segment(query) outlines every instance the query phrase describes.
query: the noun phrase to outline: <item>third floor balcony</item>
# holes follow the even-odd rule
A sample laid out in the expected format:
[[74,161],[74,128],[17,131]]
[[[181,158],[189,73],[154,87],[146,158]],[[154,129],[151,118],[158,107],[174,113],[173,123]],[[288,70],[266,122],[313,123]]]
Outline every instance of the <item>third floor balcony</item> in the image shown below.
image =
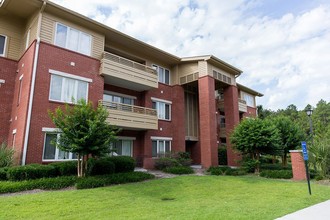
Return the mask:
[[158,88],[158,78],[156,70],[151,67],[144,65],[108,52],[104,52],[101,62],[100,74],[105,77],[104,78],[105,83],[114,85],[116,86],[134,90],[139,91],[149,90],[154,88]]

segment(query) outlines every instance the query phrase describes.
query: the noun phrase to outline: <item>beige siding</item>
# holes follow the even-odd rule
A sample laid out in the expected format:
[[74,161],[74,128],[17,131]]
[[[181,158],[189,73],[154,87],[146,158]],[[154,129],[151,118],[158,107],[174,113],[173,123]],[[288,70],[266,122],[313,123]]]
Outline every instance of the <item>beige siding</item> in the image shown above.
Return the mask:
[[24,34],[21,43],[21,48],[20,55],[21,55],[25,52],[26,48],[26,44],[29,31],[30,31],[29,41],[28,43],[28,47],[36,38],[37,40],[38,28],[38,21],[39,13],[37,13],[31,17],[28,21],[25,27]]
[[194,63],[192,63],[180,64],[178,68],[178,83],[182,85],[190,82],[198,80],[198,74],[199,70],[198,67],[198,63],[196,62]]
[[[209,75],[220,81],[227,83],[227,84],[236,85],[236,80],[234,75],[227,72],[210,64],[208,64],[208,75]],[[213,73],[214,69],[217,73],[219,73],[222,75],[219,77],[215,77]],[[224,80],[223,81],[223,76],[227,76],[225,77],[230,78],[230,82],[229,84],[228,79]]]
[[198,61],[198,67],[199,73],[199,77],[202,77],[208,75],[208,65],[206,61]]
[[56,22],[59,22],[63,24],[76,29],[84,32],[91,35],[92,37],[92,49],[91,56],[98,59],[101,59],[104,49],[104,43],[105,39],[104,35],[99,34],[83,27],[83,26],[78,25],[54,16],[47,13],[44,13],[42,19],[41,26],[41,30],[40,37],[42,41],[52,44],[54,44],[55,34]]
[[1,35],[5,35],[7,38],[6,45],[6,49],[5,56],[11,59],[18,60],[20,56],[20,52],[21,44],[23,29],[23,23],[19,20],[15,18],[4,16],[0,16],[0,33]]

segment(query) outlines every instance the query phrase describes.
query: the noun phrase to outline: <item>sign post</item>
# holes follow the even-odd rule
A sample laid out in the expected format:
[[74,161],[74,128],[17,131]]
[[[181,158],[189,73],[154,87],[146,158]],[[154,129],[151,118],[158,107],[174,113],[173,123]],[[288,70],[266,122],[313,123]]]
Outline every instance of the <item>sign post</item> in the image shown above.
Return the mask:
[[308,160],[308,156],[307,145],[305,141],[301,142],[302,147],[303,157],[305,163],[306,175],[308,185],[309,195],[311,195],[310,179],[310,177],[308,167],[308,163],[307,165]]

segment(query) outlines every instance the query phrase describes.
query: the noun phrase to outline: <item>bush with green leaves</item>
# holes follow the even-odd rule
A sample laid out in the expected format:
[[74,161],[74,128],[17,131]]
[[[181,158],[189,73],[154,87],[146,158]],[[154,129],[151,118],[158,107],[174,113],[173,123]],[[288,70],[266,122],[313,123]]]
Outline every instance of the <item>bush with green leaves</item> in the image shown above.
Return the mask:
[[0,168],[0,181],[7,180],[7,169],[9,168]]
[[14,150],[13,148],[8,147],[6,143],[2,143],[0,146],[0,168],[4,167],[8,167],[12,165],[13,164]]
[[292,170],[292,168],[291,164],[286,166],[282,166],[284,165],[277,163],[279,164],[261,164],[261,170]]
[[74,186],[76,182],[76,177],[74,176],[67,176],[67,177],[45,178],[38,179],[32,180],[26,180],[17,182],[5,181],[0,181],[0,194],[5,193],[11,193],[23,191],[36,189],[49,190],[55,190],[64,188]]
[[293,175],[291,170],[264,170],[260,172],[260,176],[262,177],[278,179],[289,179],[293,178]]
[[115,173],[122,173],[129,172],[133,172],[135,168],[135,162],[134,158],[133,158],[129,156],[113,156],[111,157],[107,157],[107,161],[108,160],[114,163],[115,167]]
[[218,161],[219,165],[227,165],[227,149],[224,147],[219,147],[218,150]]
[[155,168],[159,170],[163,170],[167,168],[173,167],[180,166],[179,161],[178,163],[177,159],[168,157],[162,157],[164,158],[160,158],[155,161]]
[[7,172],[7,176],[8,180],[13,181],[18,181],[43,178],[54,177],[58,175],[54,166],[43,165],[37,164],[28,164],[30,165],[21,166],[17,166],[8,168]]
[[109,175],[115,173],[115,165],[110,159],[106,158],[95,159],[91,158],[88,162],[89,170],[89,175],[93,176],[98,175]]
[[208,172],[212,175],[227,175],[234,176],[245,175],[248,173],[245,170],[241,169],[237,169],[226,166],[221,166],[223,167],[210,167],[208,170]]
[[94,188],[107,186],[117,184],[129,183],[134,182],[138,182],[150,179],[153,179],[155,176],[151,174],[140,172],[129,172],[125,173],[117,173],[110,175],[96,176],[92,176],[83,178],[79,178],[77,181],[76,186],[77,189],[81,189]]
[[191,167],[187,166],[178,166],[174,167],[168,167],[163,170],[164,172],[174,174],[180,175],[185,174],[193,174],[194,172],[194,171]]
[[58,176],[64,176],[77,175],[77,162],[75,161],[67,161],[63,162],[55,162],[48,165],[51,166],[55,167],[56,171]]

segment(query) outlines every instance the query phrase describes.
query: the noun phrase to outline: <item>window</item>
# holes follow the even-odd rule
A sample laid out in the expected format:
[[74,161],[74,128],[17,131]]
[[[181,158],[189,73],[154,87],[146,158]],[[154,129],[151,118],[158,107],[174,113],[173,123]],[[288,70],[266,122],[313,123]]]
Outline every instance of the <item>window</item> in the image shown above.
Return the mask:
[[133,140],[126,140],[122,139],[124,140],[119,140],[113,143],[111,143],[110,147],[112,154],[123,156],[133,156]]
[[60,72],[54,70],[50,70],[51,76],[50,89],[49,100],[69,103],[73,103],[73,99],[76,103],[77,100],[83,99],[87,100],[88,98],[88,82],[92,82],[92,80],[87,78],[77,76]]
[[167,154],[171,152],[171,138],[166,138],[168,139],[153,139],[152,142],[152,157],[163,157]]
[[169,86],[170,82],[170,71],[167,69],[153,64],[152,66],[155,68],[158,74],[158,81],[162,83],[168,84]]
[[63,151],[57,148],[53,143],[56,142],[54,143],[58,142],[60,135],[60,133],[46,133],[45,135],[44,148],[43,155],[43,159],[44,161],[49,160],[68,160],[77,159],[76,155],[72,153]]
[[170,103],[159,101],[153,100],[152,103],[152,108],[157,110],[158,118],[158,119],[167,120],[171,120],[171,103],[169,102]]
[[22,85],[23,81],[22,82],[23,78],[23,76],[22,74],[19,78],[19,88],[18,92],[17,105],[19,105],[21,98],[22,89]]
[[57,23],[56,28],[55,41],[55,45],[68,49],[87,55],[91,55],[91,36],[85,33],[59,23]]
[[247,106],[254,107],[255,107],[255,103],[254,96],[246,93],[245,92],[241,92],[241,93],[243,100],[245,100],[247,104]]
[[103,101],[111,102],[115,102],[123,104],[133,105],[134,103],[134,99],[131,97],[127,97],[124,95],[107,94],[103,94]]
[[0,56],[5,56],[6,44],[6,36],[2,35],[0,35]]

